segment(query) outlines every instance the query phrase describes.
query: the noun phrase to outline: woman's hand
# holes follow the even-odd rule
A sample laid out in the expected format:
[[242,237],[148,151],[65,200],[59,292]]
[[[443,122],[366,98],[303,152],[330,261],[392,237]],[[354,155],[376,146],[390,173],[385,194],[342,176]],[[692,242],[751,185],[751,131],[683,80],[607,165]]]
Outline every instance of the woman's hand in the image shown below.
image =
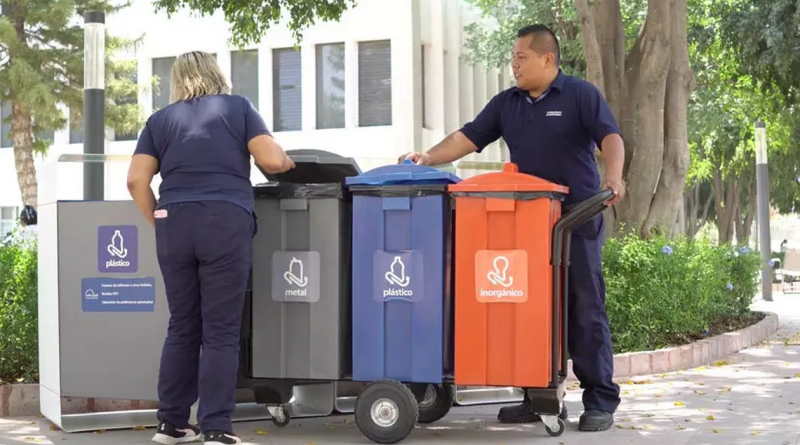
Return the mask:
[[259,135],[251,140],[248,144],[248,148],[258,166],[267,173],[272,174],[278,174],[289,170],[295,167],[294,162],[289,158],[281,147],[274,139],[271,135]]

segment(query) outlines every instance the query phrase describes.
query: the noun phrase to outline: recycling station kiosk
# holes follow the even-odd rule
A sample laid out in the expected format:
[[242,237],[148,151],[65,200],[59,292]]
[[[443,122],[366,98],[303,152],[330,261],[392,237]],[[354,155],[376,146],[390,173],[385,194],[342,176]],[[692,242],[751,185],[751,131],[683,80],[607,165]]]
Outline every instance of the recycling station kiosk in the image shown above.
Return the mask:
[[[417,420],[430,423],[445,415],[453,400],[451,385],[536,386],[544,382],[541,414],[552,413],[561,402],[566,356],[562,354],[566,333],[559,303],[565,284],[569,230],[602,210],[603,195],[581,204],[560,219],[559,192],[552,184],[513,171],[483,175],[465,180],[435,169],[410,164],[381,167],[362,174],[353,160],[318,150],[289,150],[296,168],[253,188],[259,229],[254,239],[254,261],[244,314],[238,403],[234,420],[271,420],[284,426],[291,417],[326,416],[336,412],[355,412],[360,429],[375,442],[400,441],[412,431]],[[57,162],[44,165],[38,210],[40,405],[42,414],[66,432],[156,425],[158,370],[169,314],[156,254],[154,232],[132,201],[85,201],[67,194],[87,163],[104,163],[108,178],[123,178],[131,157],[114,155],[62,155]],[[140,409],[114,408],[109,400],[134,400]],[[94,413],[90,404],[76,404],[76,399],[93,399]],[[432,390],[436,406],[424,405]],[[537,321],[525,326],[523,316]],[[557,426],[545,418],[550,432]]]

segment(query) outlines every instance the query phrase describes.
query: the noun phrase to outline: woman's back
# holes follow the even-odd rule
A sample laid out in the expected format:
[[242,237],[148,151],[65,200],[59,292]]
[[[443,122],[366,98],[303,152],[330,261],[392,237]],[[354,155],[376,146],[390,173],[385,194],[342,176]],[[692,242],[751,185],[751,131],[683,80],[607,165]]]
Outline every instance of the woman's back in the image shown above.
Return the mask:
[[157,112],[150,117],[139,139],[135,154],[148,154],[158,159],[161,176],[159,207],[176,202],[219,200],[230,201],[248,210],[252,210],[253,193],[250,178],[250,154],[246,143],[256,136],[268,133],[266,126],[249,100],[240,96],[224,94],[200,96],[176,102]]

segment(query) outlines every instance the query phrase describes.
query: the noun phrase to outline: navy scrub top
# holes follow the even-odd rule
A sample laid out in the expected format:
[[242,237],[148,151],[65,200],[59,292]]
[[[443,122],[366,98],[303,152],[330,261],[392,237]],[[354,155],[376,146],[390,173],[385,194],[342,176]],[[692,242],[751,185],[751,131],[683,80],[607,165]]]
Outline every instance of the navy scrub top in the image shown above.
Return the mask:
[[248,98],[236,95],[209,95],[174,103],[154,113],[148,120],[139,138],[134,154],[144,154],[152,156],[158,160],[162,181],[160,185],[158,209],[170,203],[215,200],[227,201],[240,206],[249,212],[253,212],[253,192],[250,176],[251,163],[247,143],[256,136],[269,133],[265,123]]
[[512,87],[495,95],[473,121],[466,124],[461,128],[462,133],[476,145],[479,152],[502,136],[508,146],[512,162],[518,165],[520,171],[567,187],[571,190],[565,201],[566,205],[586,200],[600,191],[600,176],[597,168],[594,151],[595,146],[600,147],[602,140],[611,133],[620,133],[618,125],[607,103],[597,88],[589,82],[567,75],[560,71],[558,76],[547,90],[535,100],[525,91]]

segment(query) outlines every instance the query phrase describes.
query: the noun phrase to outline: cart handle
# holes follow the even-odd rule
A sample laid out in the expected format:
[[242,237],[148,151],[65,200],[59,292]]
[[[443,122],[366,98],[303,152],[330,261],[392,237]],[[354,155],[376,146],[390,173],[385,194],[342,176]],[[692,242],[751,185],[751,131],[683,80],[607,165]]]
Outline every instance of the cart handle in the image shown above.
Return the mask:
[[[590,198],[571,206],[555,225],[553,229],[551,261],[553,273],[553,293],[552,297],[553,311],[552,362],[551,387],[555,388],[559,386],[561,372],[566,378],[568,333],[567,324],[569,307],[568,302],[568,279],[572,230],[584,224],[602,212],[608,207],[604,204],[616,195],[611,188],[604,190]],[[561,360],[559,364],[559,351]]]
[[604,211],[608,207],[604,204],[615,196],[615,192],[609,188],[598,193],[590,198],[573,205],[565,208],[566,212],[558,222],[556,227],[561,226],[561,230],[565,232],[570,231],[584,224],[596,216]]

